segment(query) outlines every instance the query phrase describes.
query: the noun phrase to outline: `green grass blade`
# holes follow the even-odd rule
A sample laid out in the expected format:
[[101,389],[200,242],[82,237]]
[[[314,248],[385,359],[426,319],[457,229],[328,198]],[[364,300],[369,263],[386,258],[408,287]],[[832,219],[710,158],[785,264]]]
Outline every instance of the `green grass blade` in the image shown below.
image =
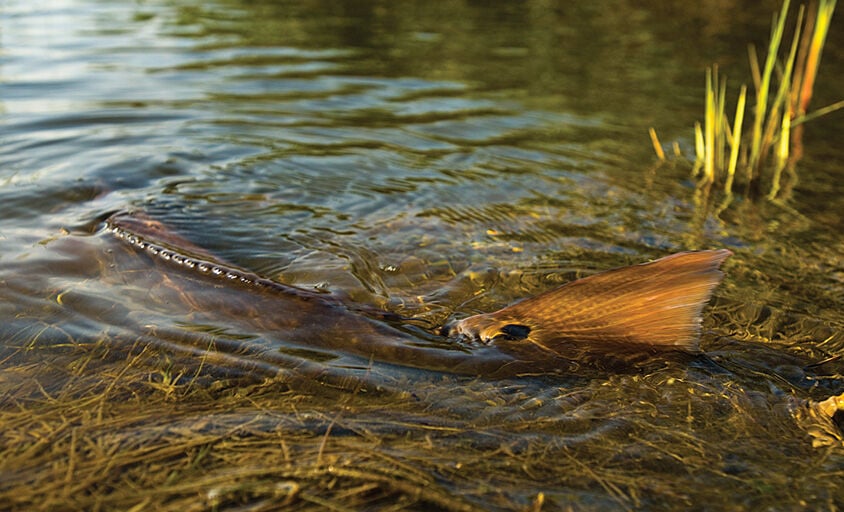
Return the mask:
[[770,191],[767,197],[770,200],[774,200],[779,192],[782,172],[786,165],[788,159],[790,140],[791,118],[790,113],[786,110],[783,114],[779,141],[775,155],[776,160],[776,164],[774,172]]
[[[780,83],[772,102],[766,127],[762,140],[762,145],[760,151],[762,155],[767,155],[775,140],[782,139],[781,130],[784,124],[781,119],[780,111],[791,117],[790,108],[790,93],[789,89],[792,83],[792,75],[796,58],[796,54],[800,39],[800,33],[804,12],[804,7],[800,6],[791,47],[780,79]],[[775,153],[782,149],[778,147],[774,149]],[[788,140],[788,133],[784,138]]]
[[825,107],[817,109],[810,113],[800,116],[792,121],[792,125],[801,124],[843,108],[844,108],[844,100],[841,100]]
[[779,15],[774,17],[770,41],[764,69],[761,75],[761,81],[757,92],[749,162],[749,173],[751,178],[758,168],[761,160],[762,135],[763,125],[766,115],[771,78],[775,67],[776,59],[784,28],[785,22],[790,4],[790,0],[785,0]]
[[731,148],[729,164],[727,171],[727,179],[725,185],[725,189],[728,194],[732,194],[732,186],[737,165],[740,147],[741,133],[745,109],[747,87],[743,85],[741,89],[737,103],[734,124],[732,132]]
[[715,96],[712,81],[712,69],[707,69],[706,76],[706,98],[704,128],[704,180],[710,183],[714,181],[715,172],[714,165],[715,126],[716,122],[715,101]]
[[[698,167],[701,165],[705,158],[705,143],[702,129],[700,123],[696,121],[695,126],[695,143],[696,163]],[[696,172],[692,174],[696,176]]]

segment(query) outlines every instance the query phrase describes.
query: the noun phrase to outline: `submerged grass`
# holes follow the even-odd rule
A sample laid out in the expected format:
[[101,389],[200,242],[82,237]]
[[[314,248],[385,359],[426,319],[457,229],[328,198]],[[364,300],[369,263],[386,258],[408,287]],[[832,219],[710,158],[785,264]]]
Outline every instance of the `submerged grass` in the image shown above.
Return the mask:
[[[445,392],[442,382],[429,391],[417,382],[412,394],[367,395],[325,387],[309,390],[281,378],[238,374],[165,353],[140,342],[120,355],[113,340],[77,346],[64,363],[27,365],[0,383],[0,500],[3,510],[360,510],[429,510],[452,511],[507,510],[566,510],[573,502],[591,510],[684,509],[695,504],[705,492],[715,507],[738,500],[750,508],[773,499],[796,503],[809,485],[816,494],[815,504],[828,505],[836,498],[838,466],[818,464],[785,402],[777,407],[731,379],[689,379],[685,369],[662,368],[649,375],[614,376],[573,389],[557,389],[555,399],[521,396],[515,384],[509,393],[483,382],[465,382]],[[761,478],[740,466],[761,451],[783,470]],[[486,402],[489,416],[465,418],[442,400]],[[726,486],[720,493],[688,486],[689,476]],[[770,439],[796,439],[785,451]],[[823,447],[834,454],[841,442],[834,438]],[[827,424],[807,417],[807,429]],[[434,402],[446,410],[431,410]]]
[[367,427],[343,418],[344,401],[353,397],[349,394],[331,395],[331,390],[321,390],[320,400],[333,400],[339,412],[331,416],[298,409],[314,398],[274,378],[212,376],[144,346],[139,345],[123,360],[116,360],[104,342],[81,349],[89,352],[75,361],[86,360],[84,374],[50,365],[21,368],[18,378],[0,380],[0,500],[3,510],[216,510],[244,506],[251,510],[334,510],[410,508],[467,511],[482,509],[450,493],[429,473],[375,450],[384,438],[367,432]]
[[[705,114],[703,128],[698,122],[695,126],[695,161],[692,174],[699,177],[703,186],[720,184],[728,196],[732,195],[734,184],[741,183],[750,194],[761,193],[773,201],[781,194],[783,171],[795,176],[794,166],[802,155],[802,123],[844,107],[844,100],[807,114],[823,49],[837,0],[819,0],[811,3],[807,11],[801,4],[796,15],[790,48],[782,61],[778,61],[782,41],[790,8],[790,0],[785,0],[779,13],[774,15],[764,66],[760,68],[755,48],[750,46],[750,63],[754,86],[755,98],[749,130],[745,130],[744,120],[747,100],[747,87],[743,85],[739,91],[732,123],[729,123],[726,78],[719,75],[718,65],[706,70]],[[655,132],[651,127],[650,135],[659,160],[666,158]]]

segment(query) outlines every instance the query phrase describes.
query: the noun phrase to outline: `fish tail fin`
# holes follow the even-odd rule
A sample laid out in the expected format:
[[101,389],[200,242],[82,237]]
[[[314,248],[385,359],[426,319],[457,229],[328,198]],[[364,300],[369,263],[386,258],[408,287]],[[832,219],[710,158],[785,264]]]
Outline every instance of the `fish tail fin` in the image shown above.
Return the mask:
[[723,275],[718,266],[733,253],[727,250],[678,253],[647,263],[612,270],[575,281],[556,289],[518,303],[490,315],[513,332],[513,326],[521,324],[527,340],[551,351],[561,342],[574,341],[595,345],[606,344],[637,344],[678,348],[692,352],[697,352],[702,310]]

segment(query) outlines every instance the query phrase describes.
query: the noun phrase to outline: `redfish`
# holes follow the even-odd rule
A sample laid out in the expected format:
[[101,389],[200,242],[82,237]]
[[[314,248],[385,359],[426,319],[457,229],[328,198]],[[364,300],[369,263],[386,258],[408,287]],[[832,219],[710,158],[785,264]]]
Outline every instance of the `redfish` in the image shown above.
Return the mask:
[[[245,294],[252,293],[256,303],[266,304],[261,312],[235,315],[240,320],[246,319],[267,331],[283,333],[285,338],[339,348],[349,352],[402,364],[470,373],[492,373],[515,362],[527,362],[533,370],[556,358],[581,361],[585,351],[616,355],[623,351],[657,348],[669,348],[691,353],[697,352],[702,310],[722,277],[719,266],[731,253],[728,249],[678,253],[647,263],[611,270],[580,279],[491,313],[477,315],[447,324],[439,332],[458,341],[455,351],[422,347],[410,333],[390,326],[405,320],[397,315],[360,305],[350,306],[331,295],[317,293],[276,282],[227,263],[145,215],[117,213],[106,221],[111,231],[134,247],[186,270],[217,279],[243,291],[232,294],[234,299],[243,299]],[[211,308],[221,307],[213,298],[225,294],[198,296]],[[466,352],[467,345],[474,345],[476,349]]]

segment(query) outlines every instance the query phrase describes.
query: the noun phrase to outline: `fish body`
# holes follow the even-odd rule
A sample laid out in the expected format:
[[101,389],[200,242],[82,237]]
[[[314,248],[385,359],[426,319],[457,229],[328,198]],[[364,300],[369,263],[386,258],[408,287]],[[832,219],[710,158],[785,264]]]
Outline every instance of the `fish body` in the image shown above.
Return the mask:
[[281,333],[285,340],[345,351],[361,356],[410,366],[464,373],[498,373],[504,367],[510,373],[543,367],[551,360],[558,369],[566,366],[561,361],[582,360],[585,351],[637,351],[657,347],[697,353],[701,311],[722,276],[719,266],[731,253],[727,250],[677,253],[652,262],[620,268],[580,279],[491,313],[477,315],[447,324],[440,332],[453,340],[453,349],[426,345],[409,333],[394,326],[402,317],[373,308],[347,305],[333,295],[319,293],[276,282],[226,262],[141,213],[117,213],[105,221],[109,231],[139,251],[190,272],[217,281],[217,293],[199,293],[193,302],[206,309],[229,309],[230,316],[268,332]]
[[[492,346],[470,351],[460,344],[429,343],[401,328],[403,319],[397,315],[371,307],[347,304],[334,295],[307,290],[268,279],[216,257],[153,219],[140,212],[126,213],[120,212],[106,219],[107,230],[134,250],[163,264],[173,278],[166,281],[177,288],[176,293],[167,295],[166,301],[172,303],[179,301],[192,310],[282,342],[288,352],[319,360],[332,359],[338,352],[362,358],[364,363],[375,360],[411,367],[462,374],[494,374],[507,365],[509,375],[516,371],[510,365],[515,359]],[[361,363],[338,358],[336,365],[352,365]],[[267,353],[264,357],[275,358],[275,354]]]

